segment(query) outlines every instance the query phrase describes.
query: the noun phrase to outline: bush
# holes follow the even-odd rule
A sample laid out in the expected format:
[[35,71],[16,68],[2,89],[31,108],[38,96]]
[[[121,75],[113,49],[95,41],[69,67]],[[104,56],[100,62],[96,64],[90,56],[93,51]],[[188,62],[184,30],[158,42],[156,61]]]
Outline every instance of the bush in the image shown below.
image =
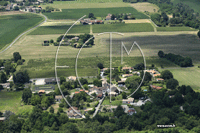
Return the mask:
[[23,63],[23,61],[22,60],[18,60],[17,63],[17,65],[22,65]]
[[63,108],[64,106],[63,102],[62,104],[61,102],[59,105],[60,108]]
[[49,46],[49,43],[44,43],[43,46]]

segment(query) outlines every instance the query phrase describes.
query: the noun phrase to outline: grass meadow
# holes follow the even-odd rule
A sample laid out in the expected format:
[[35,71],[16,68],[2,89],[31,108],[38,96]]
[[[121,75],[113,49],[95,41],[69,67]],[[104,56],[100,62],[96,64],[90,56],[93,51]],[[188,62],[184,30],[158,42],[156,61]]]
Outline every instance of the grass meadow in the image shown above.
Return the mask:
[[7,110],[10,110],[15,113],[18,114],[29,112],[31,111],[33,106],[29,105],[25,105],[21,106],[21,101],[22,91],[10,92],[0,91],[0,111],[3,112]]
[[106,17],[108,13],[115,14],[126,13],[130,13],[136,17],[138,19],[148,19],[149,17],[140,12],[139,12],[135,9],[131,7],[114,7],[112,8],[92,8],[76,9],[62,9],[62,12],[42,13],[45,15],[50,19],[78,19],[84,16],[85,15],[87,15],[87,18],[89,13],[93,13],[95,17],[101,17],[105,18]]
[[[200,83],[199,85],[200,77],[200,68],[197,68],[197,66],[193,66],[195,67],[181,68],[167,68],[167,70],[171,71],[173,73],[175,80],[176,78],[179,82],[179,85],[190,85],[195,91],[200,92]],[[163,71],[163,69],[159,69],[162,71]]]
[[157,27],[157,31],[196,31],[198,30],[193,28],[187,27],[183,27],[185,26],[181,27]]
[[93,34],[94,33],[110,32],[153,32],[154,30],[151,24],[147,23],[135,23],[133,24],[112,24],[96,25],[92,25]]
[[[31,35],[41,35],[56,34],[63,34],[72,26],[70,25],[64,25],[62,26],[41,26],[36,29],[30,33],[28,34]],[[68,33],[70,34],[77,33],[90,33],[90,26],[88,25],[75,25],[75,27],[74,25]]]
[[10,43],[21,33],[25,31],[39,23],[39,22],[43,20],[43,18],[41,16],[29,13],[25,14],[23,14],[11,15],[1,16],[0,19],[0,49],[2,49],[5,45]]

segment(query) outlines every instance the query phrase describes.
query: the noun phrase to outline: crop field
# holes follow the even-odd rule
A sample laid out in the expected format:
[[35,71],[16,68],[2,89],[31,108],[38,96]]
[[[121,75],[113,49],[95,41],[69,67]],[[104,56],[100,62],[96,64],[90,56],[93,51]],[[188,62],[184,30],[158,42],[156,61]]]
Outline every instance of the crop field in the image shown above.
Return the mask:
[[[36,29],[30,33],[28,34],[31,35],[41,35],[56,34],[65,34],[65,32],[72,26],[70,25],[64,25],[60,26],[41,26]],[[68,33],[70,34],[75,33],[90,33],[90,26],[88,25],[75,25],[75,27],[74,25]]]
[[[28,65],[25,65],[21,66],[20,70],[28,70],[29,74],[31,78],[37,78],[54,77],[55,75],[55,59],[39,59],[35,60],[29,60],[27,64]],[[101,62],[102,63],[104,64],[104,67],[109,67],[110,63],[109,61],[109,57],[89,57],[87,58],[82,58],[78,59],[77,68],[77,72],[79,77],[96,76],[97,76],[97,70],[98,72],[97,64]],[[69,76],[76,76],[75,69],[75,64],[76,58],[59,58],[58,61],[57,65],[60,66],[69,66],[69,68],[57,68],[57,72],[59,77],[62,76],[68,77]],[[150,66],[152,63],[156,66],[160,67],[161,64],[166,67],[176,67],[176,65],[172,63],[167,60],[158,58],[159,57],[149,57],[145,60],[147,61],[147,65]],[[133,66],[136,64],[144,62],[142,57],[131,57],[133,58],[128,57],[124,57],[123,60],[124,64],[123,65]],[[113,67],[117,67],[121,65],[121,58],[119,57],[113,57],[113,64],[112,62]]]
[[[26,12],[14,11],[11,11],[7,12],[0,12],[0,16],[9,15],[23,14],[28,13]],[[0,4],[1,6],[1,2]]]
[[108,13],[115,14],[126,13],[130,13],[136,17],[138,19],[148,19],[149,17],[140,12],[139,12],[135,9],[131,7],[114,7],[112,8],[93,8],[77,9],[62,9],[62,12],[42,13],[45,15],[50,19],[78,19],[86,15],[88,16],[89,13],[93,13],[95,17],[106,17]]
[[139,11],[143,12],[147,11],[151,13],[158,12],[159,8],[157,5],[151,3],[145,2],[141,2],[143,3],[135,3],[130,5]]
[[55,8],[64,9],[78,9],[82,8],[80,9],[85,8],[103,8],[118,7],[127,7],[130,5],[127,3],[122,2],[122,0],[114,1],[110,0],[111,2],[106,1],[104,2],[92,2],[80,1],[82,2],[78,1],[54,1],[53,4],[49,4],[41,5],[43,9],[44,8],[47,6],[50,6]]
[[198,0],[173,0],[171,1],[175,4],[180,3],[182,3],[187,5],[196,12],[199,12],[200,14],[200,7],[199,9],[200,5],[200,1]]
[[151,24],[147,23],[136,23],[132,24],[131,23],[127,24],[112,24],[96,25],[91,26],[93,27],[92,30],[93,28],[93,33],[111,32],[153,32],[154,30],[154,29]]
[[0,18],[0,49],[2,49],[5,45],[10,43],[21,33],[34,26],[44,19],[42,17],[38,15],[32,14],[27,13],[27,14],[10,15],[2,16]]
[[[200,86],[199,82],[200,78],[200,68],[197,68],[197,66],[193,67],[187,68],[168,68],[168,70],[172,72],[174,76],[174,78],[178,80],[179,81],[179,85],[190,85],[195,91],[200,92]],[[162,68],[161,71],[163,70]]]
[[198,30],[193,28],[187,27],[157,27],[157,31],[196,31]]
[[31,111],[33,106],[31,105],[25,105],[21,106],[21,101],[22,91],[12,92],[10,92],[0,91],[0,111],[3,112],[7,110],[11,110],[13,112],[17,114],[29,112]]
[[[134,41],[138,43],[144,53],[145,57],[152,56],[157,56],[158,50],[162,50],[166,53],[171,52],[175,54],[179,54],[183,56],[188,56],[192,58],[194,62],[200,62],[199,56],[200,46],[199,48],[200,41],[196,35],[192,34],[176,35],[177,34],[172,35],[168,35],[169,32],[161,32],[161,34],[167,33],[167,35],[153,35],[149,34],[149,36],[143,35],[139,32],[136,34],[128,33],[124,33],[124,37],[117,35],[113,34],[113,57],[120,57],[121,45],[121,41],[123,41],[125,46],[126,46],[128,51],[129,51]],[[0,59],[8,59],[12,58],[12,54],[17,51],[21,54],[23,58],[27,60],[32,59],[46,59],[55,58],[55,55],[57,48],[56,46],[42,46],[43,41],[53,39],[54,41],[62,34],[55,34],[57,35],[51,34],[53,35],[30,35],[24,36],[10,48],[6,51],[0,55]],[[83,48],[80,53],[79,58],[92,57],[109,57],[109,34],[99,35],[95,34],[95,40],[94,44],[96,44],[91,48]],[[77,54],[80,49],[74,48],[70,46],[61,46],[59,51],[58,58],[76,58]],[[130,53],[129,57],[141,56],[139,50],[134,46]],[[124,57],[128,56],[124,50]],[[145,32],[148,33],[156,33],[154,32]]]

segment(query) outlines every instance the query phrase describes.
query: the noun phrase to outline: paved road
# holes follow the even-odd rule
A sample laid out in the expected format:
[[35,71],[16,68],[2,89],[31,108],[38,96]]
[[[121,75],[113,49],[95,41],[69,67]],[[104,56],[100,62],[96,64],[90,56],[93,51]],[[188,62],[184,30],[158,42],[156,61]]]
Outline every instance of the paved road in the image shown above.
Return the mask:
[[0,53],[2,53],[6,51],[8,49],[21,37],[25,34],[34,29],[38,27],[47,21],[47,17],[45,15],[41,14],[39,14],[45,18],[45,20],[36,26],[20,34],[11,44],[2,51]]
[[105,94],[101,100],[99,100],[99,104],[98,105],[95,109],[96,109],[93,115],[94,118],[98,112],[99,109],[105,97]]

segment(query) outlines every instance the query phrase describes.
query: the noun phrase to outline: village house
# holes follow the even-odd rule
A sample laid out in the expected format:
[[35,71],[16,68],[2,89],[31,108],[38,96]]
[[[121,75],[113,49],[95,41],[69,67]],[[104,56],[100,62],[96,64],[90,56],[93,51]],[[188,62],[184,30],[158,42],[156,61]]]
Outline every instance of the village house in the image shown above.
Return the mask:
[[75,81],[77,79],[76,76],[70,76],[66,79],[73,81]]
[[123,71],[128,70],[130,71],[134,69],[131,67],[123,67],[122,69]]
[[56,95],[55,98],[56,102],[59,102],[60,103],[63,98],[62,95]]
[[113,96],[117,96],[119,94],[116,92],[111,92],[113,91],[109,92],[108,93],[109,97],[110,95]]
[[125,78],[132,76],[134,75],[132,74],[123,74],[122,77]]
[[103,24],[103,21],[101,20],[91,20],[90,18],[86,18],[88,19],[80,20],[80,23],[84,25],[85,24]]
[[[78,118],[82,118],[82,114],[81,116],[80,109],[79,111],[77,107],[70,107],[67,112],[68,117],[71,118],[75,119]],[[73,108],[73,109],[72,110],[72,108]]]
[[108,14],[106,17],[106,20],[111,20],[112,14]]
[[159,82],[160,81],[164,81],[164,79],[160,78],[158,78],[155,80]]
[[[56,78],[47,78],[44,80],[45,84],[57,84]],[[60,79],[58,79],[58,82],[60,82]]]
[[129,98],[127,99],[123,99],[122,102],[124,104],[130,104],[134,102],[134,98]]
[[127,113],[129,115],[134,115],[132,114],[137,113],[134,108],[130,108],[126,105],[121,105],[125,113]]
[[45,90],[40,90],[39,89],[38,94],[45,94]]
[[155,85],[150,85],[151,88],[155,90],[159,90],[163,88],[164,87],[160,87]]
[[153,74],[153,76],[154,78],[162,75],[160,74]]

